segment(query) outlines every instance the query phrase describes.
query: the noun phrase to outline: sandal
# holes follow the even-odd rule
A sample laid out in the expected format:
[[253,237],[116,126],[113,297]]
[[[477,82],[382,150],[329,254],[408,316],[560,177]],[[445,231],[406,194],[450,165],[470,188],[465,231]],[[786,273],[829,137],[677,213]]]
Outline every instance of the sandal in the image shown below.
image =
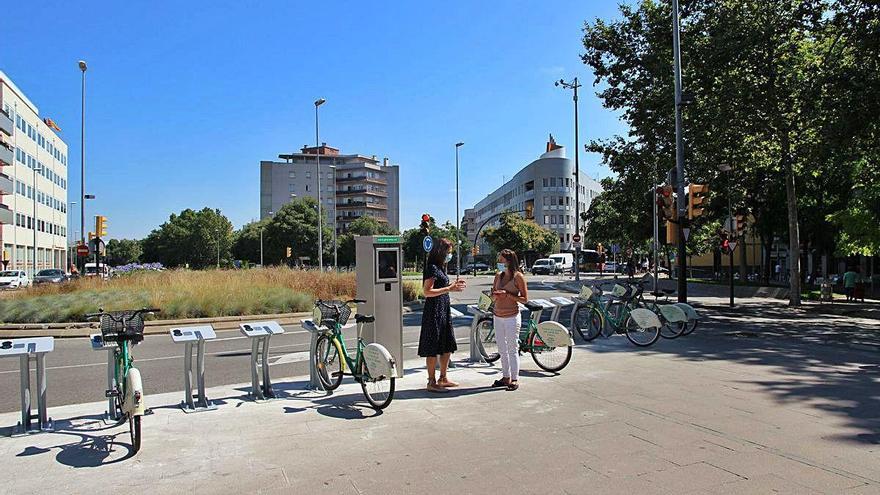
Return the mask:
[[439,385],[435,382],[433,382],[429,381],[426,388],[427,391],[435,393],[446,393],[447,389]]
[[508,384],[506,388],[507,391],[513,391],[517,390],[519,386],[518,383],[513,382],[509,384]]
[[507,379],[502,378],[504,379],[495,380],[491,386],[493,388],[503,387],[507,387],[509,386],[509,382],[503,381]]
[[457,387],[460,385],[458,383],[450,381],[447,377],[443,376],[438,379],[437,384],[438,386],[446,388],[452,388]]

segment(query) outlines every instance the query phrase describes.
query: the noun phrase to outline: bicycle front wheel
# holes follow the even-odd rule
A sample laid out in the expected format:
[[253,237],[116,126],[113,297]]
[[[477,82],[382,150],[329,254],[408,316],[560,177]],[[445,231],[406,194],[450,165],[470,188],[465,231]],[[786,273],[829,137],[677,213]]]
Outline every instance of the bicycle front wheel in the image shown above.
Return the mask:
[[395,388],[395,378],[391,377],[386,377],[372,378],[367,367],[365,362],[362,362],[359,374],[361,386],[364,394],[370,405],[377,410],[381,410],[387,407],[393,399]]
[[674,339],[684,334],[686,330],[687,326],[687,322],[674,322],[664,321],[662,326],[660,330],[660,335],[665,338],[670,339]]
[[588,342],[592,341],[601,334],[603,323],[602,315],[596,307],[592,306],[584,306],[577,309],[575,320],[575,327],[581,338]]
[[643,328],[639,327],[631,315],[627,315],[624,325],[625,334],[630,341],[637,346],[644,347],[654,344],[660,338],[660,329],[653,327]]
[[478,321],[476,330],[479,348],[479,352],[487,363],[492,363],[498,360],[500,357],[497,346],[494,329],[493,317],[484,317]]
[[539,335],[534,331],[528,339],[529,346],[529,350],[535,363],[542,369],[546,371],[555,373],[563,369],[570,361],[572,354],[572,346],[558,347],[547,347],[541,340]]
[[142,416],[138,415],[129,415],[129,422],[132,450],[133,454],[137,453],[141,447],[141,437],[142,439],[141,424]]
[[329,391],[334,390],[340,386],[343,378],[343,358],[336,344],[330,336],[326,335],[321,335],[316,342],[314,357],[316,370],[320,381],[324,388]]

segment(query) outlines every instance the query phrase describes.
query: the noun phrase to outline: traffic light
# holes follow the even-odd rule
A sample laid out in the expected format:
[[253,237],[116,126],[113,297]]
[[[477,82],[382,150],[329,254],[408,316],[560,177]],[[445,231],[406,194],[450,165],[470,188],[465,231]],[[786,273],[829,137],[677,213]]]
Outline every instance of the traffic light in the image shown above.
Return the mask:
[[745,231],[746,225],[746,215],[741,213],[736,215],[735,220],[736,224],[735,225],[735,229],[736,237],[739,238],[743,237]]
[[678,243],[678,227],[679,229],[677,209],[673,207],[671,210],[671,216],[667,217],[666,232],[666,244],[674,245]]
[[92,241],[96,236],[97,235],[93,232],[88,232],[88,237],[89,241]]
[[99,215],[95,215],[95,233],[97,237],[102,238],[107,236],[107,220],[105,216]]
[[729,235],[727,231],[723,229],[719,229],[718,233],[719,237],[719,245],[720,249],[723,254],[727,254],[730,252]]
[[426,213],[421,216],[420,231],[423,236],[429,235],[431,216]]
[[674,190],[671,185],[664,185],[657,188],[657,196],[658,212],[661,217],[670,220],[676,219],[677,217],[675,205],[675,199]]
[[479,250],[477,246],[473,246],[471,252],[472,250],[472,256],[476,256],[478,254]]
[[707,196],[709,192],[709,186],[706,184],[688,184],[688,218],[691,219],[701,216],[706,205]]

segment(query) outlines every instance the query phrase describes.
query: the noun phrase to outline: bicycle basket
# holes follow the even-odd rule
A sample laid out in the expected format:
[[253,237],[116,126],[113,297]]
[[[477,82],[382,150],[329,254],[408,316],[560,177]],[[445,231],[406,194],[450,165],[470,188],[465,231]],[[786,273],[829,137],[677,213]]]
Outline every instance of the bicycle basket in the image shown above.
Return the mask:
[[102,337],[105,342],[117,342],[125,340],[129,340],[136,343],[143,340],[144,321],[142,315],[133,311],[114,311],[103,313],[100,318],[100,324]]
[[327,320],[331,320],[342,326],[346,324],[351,314],[351,310],[348,305],[341,301],[335,300],[337,301],[325,301],[319,304],[318,304],[321,314],[321,322]]

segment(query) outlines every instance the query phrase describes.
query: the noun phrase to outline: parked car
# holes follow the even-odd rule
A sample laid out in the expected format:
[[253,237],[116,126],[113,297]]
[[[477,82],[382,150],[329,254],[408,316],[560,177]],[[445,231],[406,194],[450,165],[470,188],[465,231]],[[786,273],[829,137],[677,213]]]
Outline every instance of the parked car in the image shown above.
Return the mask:
[[65,272],[59,269],[44,269],[37,273],[33,280],[33,284],[54,283],[62,283],[68,281],[69,279]]
[[563,273],[574,272],[574,258],[573,254],[569,253],[557,253],[549,256],[555,263],[557,268]]
[[31,281],[24,270],[8,270],[0,272],[0,289],[14,289],[27,287],[31,285]]
[[530,270],[532,274],[554,274],[561,273],[562,269],[558,267],[556,263],[553,259],[547,258],[543,258],[535,261]]
[[[490,270],[490,268],[487,264],[480,262],[475,263],[470,263],[466,265],[462,266],[462,274],[471,274],[480,272],[484,272]],[[447,267],[447,274],[456,274],[457,267],[451,263]]]

